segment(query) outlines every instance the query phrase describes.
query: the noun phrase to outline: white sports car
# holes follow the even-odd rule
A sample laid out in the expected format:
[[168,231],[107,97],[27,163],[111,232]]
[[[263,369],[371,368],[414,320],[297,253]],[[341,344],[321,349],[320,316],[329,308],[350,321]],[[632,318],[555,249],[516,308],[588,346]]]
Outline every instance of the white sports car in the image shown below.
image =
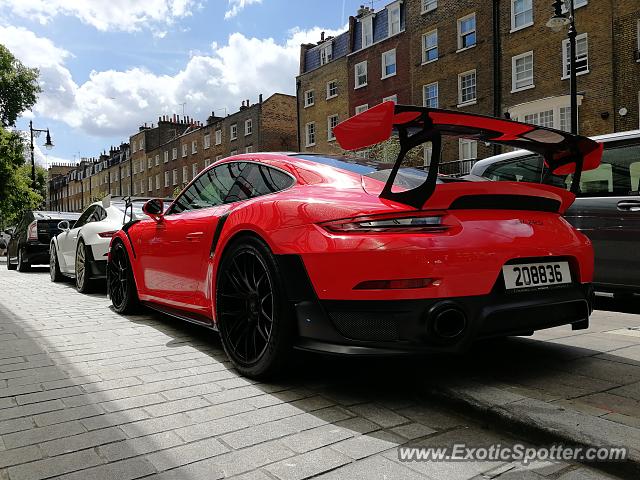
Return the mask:
[[79,292],[85,293],[89,291],[93,281],[106,278],[107,254],[111,237],[129,221],[136,220],[143,216],[142,207],[148,198],[135,198],[128,201],[120,198],[113,199],[109,196],[99,202],[93,203],[85,210],[71,229],[68,221],[59,222],[58,227],[61,232],[51,240],[50,251],[50,271],[51,281],[56,282],[61,281],[64,276],[75,278],[76,287]]

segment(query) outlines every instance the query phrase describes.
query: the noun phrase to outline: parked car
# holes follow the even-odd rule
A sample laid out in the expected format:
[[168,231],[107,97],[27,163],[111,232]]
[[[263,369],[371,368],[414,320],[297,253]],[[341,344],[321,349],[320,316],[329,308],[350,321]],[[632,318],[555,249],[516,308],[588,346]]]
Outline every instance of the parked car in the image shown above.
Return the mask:
[[[583,172],[580,182],[580,190],[575,201],[565,214],[565,218],[579,230],[591,239],[595,252],[594,286],[598,291],[613,292],[617,298],[624,298],[634,293],[640,293],[640,187],[640,130],[592,137],[605,145],[601,164],[597,169]],[[471,174],[489,179],[538,183],[542,182],[565,188],[571,180],[571,175],[552,175],[545,178],[541,156],[524,151],[516,151],[478,161],[471,170]]]
[[8,245],[8,241],[10,237],[9,235],[3,232],[0,232],[0,256],[6,256],[7,247]]
[[[576,150],[583,158],[586,169],[598,165],[602,145],[586,138],[500,119],[385,102],[338,125],[334,131],[343,149],[360,150],[387,139],[396,127],[402,147],[393,169],[372,160],[304,153],[255,153],[228,157],[203,170],[165,211],[161,200],[151,200],[142,208],[149,218],[127,225],[112,237],[107,269],[108,292],[116,312],[133,312],[140,302],[155,309],[218,330],[227,355],[242,374],[254,377],[270,375],[285,365],[292,348],[343,354],[387,354],[462,351],[478,338],[532,333],[539,329],[568,324],[575,329],[587,328],[591,311],[593,254],[589,240],[560,217],[574,198],[568,191],[550,186],[437,178],[441,136],[456,136],[549,152],[552,166],[565,168],[566,153]],[[406,150],[428,141],[434,144],[430,171],[401,167]]]
[[32,211],[26,211],[14,230],[10,232],[11,237],[8,243],[7,252],[7,266],[9,270],[27,271],[32,265],[45,264],[49,263],[49,246],[51,238],[58,233],[58,223],[63,220],[73,224],[81,214],[66,212]]
[[74,225],[65,220],[61,221],[58,225],[60,233],[51,239],[49,263],[51,280],[55,282],[62,280],[64,276],[74,278],[77,290],[83,293],[90,291],[93,281],[106,278],[107,254],[111,238],[115,232],[128,222],[142,216],[142,206],[149,198],[139,198],[127,199],[121,198],[113,199],[109,196],[101,201],[92,203],[81,215]]

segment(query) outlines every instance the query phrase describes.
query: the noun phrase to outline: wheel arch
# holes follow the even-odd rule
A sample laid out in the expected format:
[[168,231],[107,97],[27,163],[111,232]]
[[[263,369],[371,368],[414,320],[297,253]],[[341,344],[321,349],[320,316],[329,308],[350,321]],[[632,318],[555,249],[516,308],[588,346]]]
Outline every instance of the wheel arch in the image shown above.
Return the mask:
[[[109,248],[109,252],[108,261],[110,261],[111,251],[116,243],[121,243],[124,247],[129,259],[129,261],[131,268],[132,274],[138,293],[140,292],[140,286],[137,277],[136,273],[136,269],[134,265],[135,256],[133,250],[129,241],[123,233],[120,230],[112,239]],[[109,267],[107,265],[107,278],[108,276]]]

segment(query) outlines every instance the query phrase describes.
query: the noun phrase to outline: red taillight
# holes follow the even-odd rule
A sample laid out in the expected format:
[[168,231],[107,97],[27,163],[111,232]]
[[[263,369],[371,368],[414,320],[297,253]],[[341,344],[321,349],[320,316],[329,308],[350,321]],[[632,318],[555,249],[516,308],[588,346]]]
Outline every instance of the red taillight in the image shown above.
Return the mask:
[[431,233],[444,232],[451,227],[442,223],[443,214],[435,214],[431,212],[422,214],[407,214],[401,215],[395,214],[391,214],[357,217],[353,218],[321,223],[320,225],[328,231],[336,233]]
[[435,283],[433,278],[419,278],[415,279],[380,280],[370,280],[361,282],[354,287],[355,290],[374,290],[397,289],[413,289],[424,288]]
[[102,238],[110,238],[118,231],[107,231],[103,232],[99,232],[98,235]]
[[34,221],[29,224],[27,231],[27,240],[38,240],[37,223],[37,221]]

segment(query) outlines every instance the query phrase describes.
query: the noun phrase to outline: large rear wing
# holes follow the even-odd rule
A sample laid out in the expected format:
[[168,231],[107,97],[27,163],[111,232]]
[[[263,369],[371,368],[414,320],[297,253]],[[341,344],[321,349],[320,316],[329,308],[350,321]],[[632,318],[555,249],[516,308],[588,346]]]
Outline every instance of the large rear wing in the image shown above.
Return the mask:
[[[396,105],[392,102],[385,102],[344,121],[334,127],[334,133],[341,147],[347,150],[360,150],[382,142],[390,138],[394,130],[398,133],[400,151],[380,197],[421,208],[430,197],[435,189],[441,153],[442,136],[452,136],[528,150],[543,156],[548,173],[559,175],[572,174],[571,192],[579,192],[581,172],[599,167],[604,145],[588,138],[553,129],[492,117],[416,106]],[[432,141],[432,157],[425,182],[418,187],[408,190],[393,192],[392,188],[398,171],[406,154],[413,148]]]

